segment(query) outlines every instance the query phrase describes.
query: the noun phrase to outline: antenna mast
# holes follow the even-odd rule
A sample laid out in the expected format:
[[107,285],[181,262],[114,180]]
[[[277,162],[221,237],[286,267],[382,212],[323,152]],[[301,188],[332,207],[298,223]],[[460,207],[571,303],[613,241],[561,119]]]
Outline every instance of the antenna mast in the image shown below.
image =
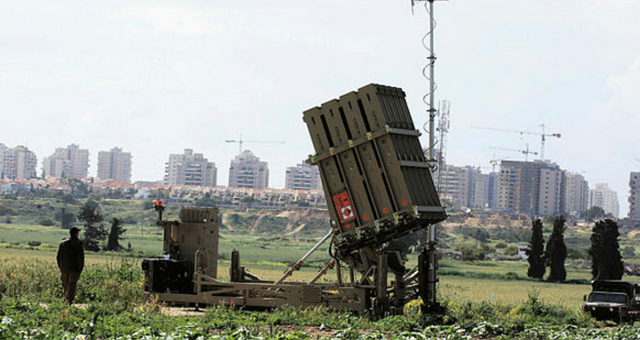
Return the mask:
[[[423,101],[427,106],[427,112],[429,116],[429,134],[428,157],[427,161],[432,172],[438,170],[440,177],[444,169],[437,169],[438,165],[438,161],[435,156],[435,118],[437,114],[437,110],[435,106],[435,91],[437,88],[435,81],[435,66],[436,56],[434,50],[434,32],[436,25],[434,14],[433,5],[435,0],[411,0],[413,11],[413,6],[418,2],[425,2],[425,8],[430,17],[429,32],[422,37],[422,44],[428,52],[428,64],[423,67],[422,73],[429,83],[429,92],[423,96]],[[437,283],[436,262],[436,224],[430,224],[427,229],[428,232],[426,246],[422,251],[419,257],[419,274],[422,280],[419,290],[423,301],[422,308],[423,312],[436,311],[441,309],[436,300]],[[429,44],[425,43],[429,37]],[[426,130],[426,125],[422,128]],[[437,185],[440,186],[441,180]]]
[[441,100],[439,103],[439,109],[440,117],[438,121],[438,126],[437,130],[439,134],[438,144],[438,152],[437,159],[438,163],[437,176],[437,188],[438,192],[441,192],[442,183],[443,179],[443,171],[445,170],[446,162],[446,149],[447,135],[449,130],[450,124],[449,118],[450,116],[450,102],[446,100]]
[[[437,58],[435,54],[434,45],[434,31],[436,26],[436,22],[434,16],[434,7],[433,5],[436,0],[412,0],[412,10],[416,3],[425,2],[425,8],[429,16],[429,32],[423,37],[422,41],[423,45],[430,55],[427,58],[429,61],[422,71],[423,76],[429,81],[429,92],[423,96],[423,101],[427,106],[427,112],[429,116],[429,129],[428,162],[433,172],[436,169],[438,161],[435,156],[435,118],[438,112],[437,108],[435,106],[435,92],[437,88],[435,81],[435,63]],[[428,37],[429,39],[429,45],[425,44]]]

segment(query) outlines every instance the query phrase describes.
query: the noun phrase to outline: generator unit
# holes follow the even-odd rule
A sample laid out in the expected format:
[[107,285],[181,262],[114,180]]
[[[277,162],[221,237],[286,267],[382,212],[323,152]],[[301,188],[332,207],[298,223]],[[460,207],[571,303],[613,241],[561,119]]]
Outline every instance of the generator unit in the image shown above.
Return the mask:
[[163,259],[143,259],[142,267],[145,273],[145,291],[152,292],[175,293],[194,293],[193,275],[197,271],[212,277],[217,277],[218,244],[219,235],[218,208],[192,208],[182,209],[180,213],[180,220],[174,221],[164,221],[161,216],[164,209],[161,201],[155,201],[154,206],[160,217],[157,224],[163,228]]

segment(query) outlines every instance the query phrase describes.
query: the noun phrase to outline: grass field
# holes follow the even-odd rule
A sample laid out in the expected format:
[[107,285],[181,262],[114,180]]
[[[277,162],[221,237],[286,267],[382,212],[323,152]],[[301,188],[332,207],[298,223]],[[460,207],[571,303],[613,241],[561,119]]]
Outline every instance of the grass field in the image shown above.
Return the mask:
[[[527,265],[526,261],[487,261],[465,262],[444,259],[440,265],[440,292],[448,298],[461,301],[466,300],[477,302],[486,301],[509,303],[518,303],[526,300],[531,292],[539,292],[539,296],[546,301],[577,309],[582,303],[582,296],[590,291],[589,284],[559,284],[533,281],[526,278]],[[240,250],[242,264],[255,274],[266,279],[277,279],[289,265],[297,260],[313,246],[314,242],[307,240],[299,241],[282,239],[275,237],[268,238],[251,235],[245,236],[222,232],[220,241],[219,277],[224,280],[228,279],[229,258],[232,249]],[[17,257],[23,259],[35,259],[52,263],[58,242],[67,235],[67,231],[54,227],[13,224],[0,224],[0,259],[7,260]],[[129,226],[122,244],[131,243],[134,252],[125,255],[136,257],[137,264],[143,256],[161,256],[162,238],[159,227],[134,225],[134,227]],[[310,280],[328,258],[326,244],[314,254],[300,271],[294,274],[291,280],[302,281]],[[567,280],[587,282],[591,277],[589,271],[568,268]],[[122,254],[88,254],[87,259],[93,263],[105,263],[119,259]],[[335,273],[331,270],[323,280],[335,280]],[[27,241],[35,241],[43,243],[36,247],[28,246]],[[409,265],[415,263],[415,255],[410,260]]]
[[[582,303],[582,297],[590,291],[589,284],[562,284],[534,281],[526,278],[527,263],[523,261],[495,262],[484,261],[471,263],[451,260],[446,260],[441,262],[439,292],[448,299],[459,301],[487,302],[514,304],[526,301],[531,293],[535,293],[546,302],[578,309]],[[253,273],[265,279],[276,279],[288,268],[285,261],[294,261],[298,257],[287,256],[293,252],[304,253],[304,244],[282,244],[281,250],[288,246],[287,252],[272,250],[270,255],[264,256],[257,250],[253,248],[254,243],[250,241],[244,243],[236,239],[232,244],[239,249],[250,249],[242,257],[242,263]],[[0,262],[6,264],[13,262],[42,263],[52,267],[55,265],[55,251],[0,248]],[[103,266],[120,261],[122,255],[105,253],[101,254],[87,253],[87,261],[88,265]],[[293,275],[291,281],[306,281],[313,277],[321,264],[312,262]],[[227,260],[219,260],[219,279],[228,280],[228,269],[231,263]],[[570,270],[568,272],[568,278],[586,280],[590,278],[589,272],[582,270]],[[135,268],[141,272],[140,266],[141,258],[130,258],[135,264]],[[335,280],[335,272],[331,271],[325,276],[325,280]],[[319,258],[326,253],[320,251],[315,255]],[[514,273],[518,276],[508,276],[507,273]],[[0,269],[4,266],[0,264]]]
[[[408,307],[406,316],[386,319],[375,323],[359,317],[316,309],[304,311],[282,308],[272,313],[259,313],[235,311],[217,308],[210,309],[202,316],[169,317],[162,312],[163,308],[143,302],[142,287],[144,278],[140,266],[141,258],[118,255],[87,253],[87,265],[79,285],[78,301],[86,305],[86,309],[68,308],[60,304],[60,283],[55,261],[55,251],[0,248],[0,291],[7,297],[0,302],[0,317],[11,319],[11,323],[0,325],[0,339],[38,338],[38,334],[61,338],[65,334],[95,334],[97,338],[108,338],[125,335],[131,339],[147,339],[164,338],[170,333],[174,339],[195,339],[194,334],[206,335],[216,334],[221,339],[308,339],[310,334],[316,334],[313,338],[352,339],[417,339],[416,333],[428,338],[462,339],[485,338],[489,335],[501,335],[501,339],[520,338],[522,329],[534,330],[541,340],[550,336],[571,339],[583,339],[580,328],[565,329],[566,324],[584,327],[592,327],[598,325],[579,311],[582,295],[589,291],[589,285],[569,284],[557,284],[529,281],[519,274],[517,279],[503,280],[499,276],[526,270],[526,264],[521,262],[486,262],[466,263],[458,261],[442,261],[443,275],[439,284],[441,301],[446,303],[448,311],[442,326],[424,327],[432,321],[421,318],[414,307]],[[244,258],[244,264],[255,273],[265,278],[276,279],[286,268],[282,261],[272,262],[249,255]],[[318,268],[304,267],[292,279],[297,280],[308,280]],[[228,260],[219,261],[222,280],[227,278]],[[240,240],[233,240],[235,247],[244,245]],[[42,332],[30,337],[34,328]],[[604,332],[600,338],[609,339],[609,333]],[[492,279],[474,277],[488,274]],[[377,334],[374,338],[365,334]]]
[[[134,251],[119,253],[87,253],[86,260],[87,265],[79,285],[78,300],[85,308],[68,308],[61,303],[59,274],[55,262],[56,245],[66,236],[68,231],[18,220],[11,223],[0,223],[0,293],[5,296],[0,301],[0,339],[61,338],[97,338],[155,339],[159,338],[190,339],[214,337],[228,339],[313,339],[320,338],[343,339],[470,339],[481,338],[512,339],[582,338],[621,339],[638,338],[638,329],[633,327],[598,329],[601,325],[580,312],[582,297],[590,291],[590,271],[580,269],[580,261],[567,261],[567,278],[571,283],[560,284],[528,279],[526,275],[528,265],[526,261],[481,261],[467,262],[445,259],[440,262],[439,300],[447,305],[448,312],[439,326],[430,326],[434,321],[419,315],[414,303],[406,307],[405,316],[393,317],[375,322],[351,315],[318,309],[302,311],[284,307],[271,313],[256,313],[213,307],[200,316],[168,317],[162,306],[144,301],[143,288],[144,277],[140,264],[144,257],[157,257],[161,256],[162,238],[159,228],[150,222],[126,225],[127,231],[122,243],[125,247],[130,243]],[[316,242],[311,239],[288,239],[272,235],[247,235],[222,229],[220,241],[219,279],[228,280],[229,257],[233,249],[240,249],[242,265],[264,279],[276,279],[294,262],[307,252]],[[308,282],[329,258],[326,245],[318,250],[291,280]],[[471,245],[476,241],[455,234],[454,237]],[[335,271],[330,271],[323,280],[335,280]],[[132,206],[125,213],[135,214],[140,207]],[[120,208],[121,202],[114,202],[108,209]],[[416,256],[410,256],[408,266],[415,264]],[[627,277],[629,281],[640,282],[637,278]]]

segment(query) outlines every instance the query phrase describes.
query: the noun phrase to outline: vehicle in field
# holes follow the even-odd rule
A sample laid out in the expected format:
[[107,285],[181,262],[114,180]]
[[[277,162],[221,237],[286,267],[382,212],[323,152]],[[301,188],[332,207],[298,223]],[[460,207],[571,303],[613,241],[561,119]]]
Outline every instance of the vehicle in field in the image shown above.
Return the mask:
[[595,318],[599,320],[610,320],[620,323],[629,322],[633,322],[640,319],[640,284],[617,280],[597,280],[592,282],[592,292],[588,295],[584,296],[585,303],[582,310],[589,313]]

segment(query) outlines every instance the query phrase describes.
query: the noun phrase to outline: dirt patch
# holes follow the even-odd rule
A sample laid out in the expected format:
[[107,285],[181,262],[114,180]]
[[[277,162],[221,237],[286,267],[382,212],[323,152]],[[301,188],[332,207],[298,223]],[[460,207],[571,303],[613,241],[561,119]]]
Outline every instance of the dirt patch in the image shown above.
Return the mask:
[[259,215],[255,222],[254,223],[251,228],[251,234],[255,234],[261,221],[265,215]]
[[290,232],[285,235],[289,236],[299,232],[303,230],[306,225],[307,224],[301,223],[297,228]]
[[634,238],[640,234],[640,230],[633,230],[628,233],[628,237],[630,238]]

